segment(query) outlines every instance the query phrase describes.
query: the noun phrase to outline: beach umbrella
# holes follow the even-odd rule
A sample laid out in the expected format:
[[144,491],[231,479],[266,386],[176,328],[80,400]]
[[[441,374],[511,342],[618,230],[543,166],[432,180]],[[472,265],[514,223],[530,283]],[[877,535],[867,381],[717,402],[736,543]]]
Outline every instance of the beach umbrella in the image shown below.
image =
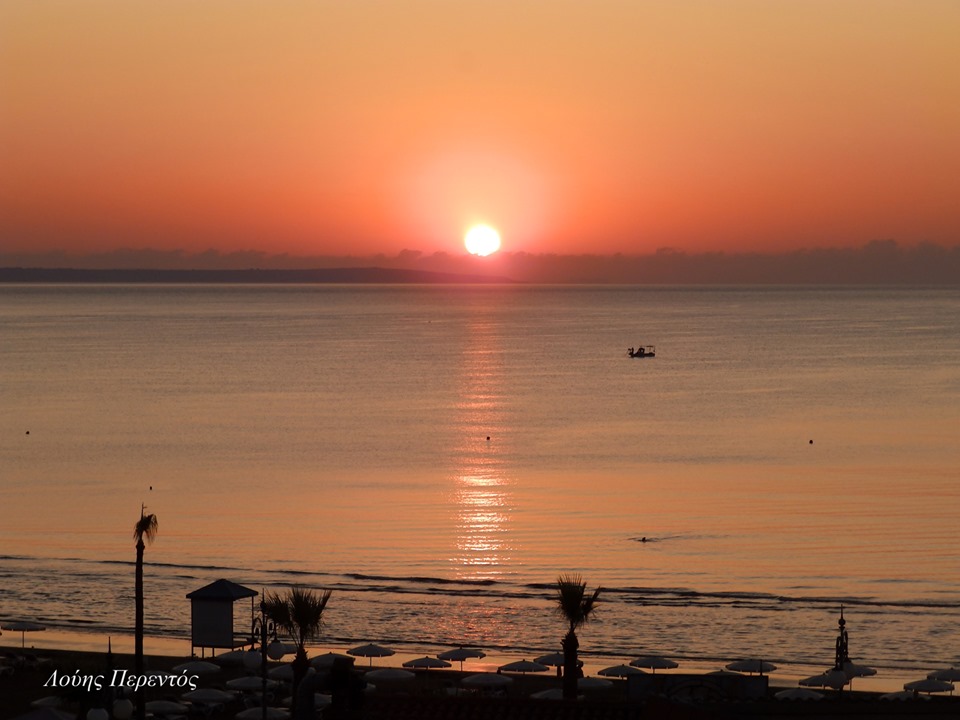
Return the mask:
[[[262,677],[250,675],[227,680],[225,684],[228,689],[243,691],[255,691],[263,689],[263,681]],[[267,679],[267,688],[275,688],[281,685],[279,681],[271,679]]]
[[843,666],[843,671],[849,679],[860,677],[868,677],[877,675],[877,670],[871,667],[854,663],[850,661],[846,661]]
[[499,670],[506,672],[516,672],[520,673],[535,672],[544,672],[550,669],[549,667],[540,663],[527,660],[521,660],[505,664],[499,667]]
[[45,626],[39,623],[28,621],[11,621],[0,625],[1,629],[16,632],[21,632],[21,647],[25,648],[25,633],[42,631],[47,630]]
[[24,714],[16,716],[13,720],[76,720],[76,714],[49,707],[42,707],[33,709]]
[[852,679],[859,677],[869,677],[877,674],[877,670],[871,667],[857,664],[847,660],[843,666],[843,671],[849,682],[851,690],[852,688]]
[[[314,693],[313,700],[314,698],[314,708],[318,710],[331,704],[333,698],[328,694]],[[293,698],[291,696],[283,699],[280,704],[288,708],[292,703]]]
[[530,697],[534,699],[547,700],[563,700],[563,688],[550,688],[544,690],[538,691],[531,694]]
[[612,681],[602,678],[586,676],[588,677],[581,677],[577,679],[577,687],[581,690],[589,690],[604,689],[612,687],[613,685]]
[[533,661],[541,664],[555,667],[564,665],[564,656],[562,652],[556,652],[539,656]]
[[416,675],[410,671],[398,668],[378,668],[380,669],[371,670],[365,673],[363,677],[373,681],[405,681],[414,679]]
[[261,707],[251,707],[237,713],[234,717],[240,720],[260,720],[265,717],[269,720],[284,720],[290,717],[289,711],[281,708],[269,707],[265,708]]
[[929,700],[930,696],[921,696],[911,691],[903,690],[901,691],[893,692],[882,694],[879,698],[880,700],[893,701],[921,700]]
[[248,651],[240,649],[226,652],[216,656],[212,657],[212,661],[222,666],[234,666],[243,665],[245,655]]
[[371,643],[353,648],[346,651],[349,655],[369,658],[370,665],[372,665],[372,658],[377,657],[385,657],[394,655],[395,651],[386,647]]
[[326,669],[331,667],[337,660],[341,660],[353,664],[355,658],[349,655],[332,652],[328,652],[310,659],[310,665],[317,669]]
[[164,716],[186,714],[189,710],[189,706],[176,702],[168,700],[153,700],[145,703],[145,707],[146,711],[156,715]]
[[678,663],[661,656],[642,656],[631,661],[630,665],[637,668],[643,668],[650,669],[655,673],[657,669],[672,669],[678,667]]
[[950,668],[934,671],[928,674],[926,678],[952,682],[960,681],[960,668],[954,668]]
[[756,659],[747,659],[728,663],[725,667],[727,670],[744,673],[757,673],[761,675],[772,672],[778,668],[772,663]]
[[600,670],[597,674],[602,676],[613,677],[626,677],[630,675],[637,675],[646,674],[644,670],[630,665],[621,664],[609,667]]
[[819,674],[800,680],[798,684],[804,687],[828,687],[839,690],[845,686],[849,680],[845,672],[834,669],[831,669]]
[[135,708],[131,699],[126,697],[122,697],[114,699],[112,707],[112,712],[114,720],[128,720],[133,717]]
[[404,662],[402,665],[405,668],[425,669],[438,668],[446,668],[451,667],[451,663],[441,659],[427,656]]
[[207,675],[221,671],[221,667],[213,663],[200,660],[193,660],[174,666],[172,669],[175,674],[200,675]]
[[[287,682],[292,682],[294,673],[292,664],[289,663],[276,666],[268,670],[268,677],[277,680]],[[311,674],[316,672],[315,667],[309,667],[307,670],[307,674]]]
[[488,689],[502,688],[512,683],[513,679],[508,676],[495,673],[477,673],[479,674],[470,675],[461,679],[460,684],[468,687]]
[[195,703],[210,704],[223,703],[230,702],[235,699],[235,694],[216,688],[200,688],[186,692],[179,697],[183,700]]
[[823,694],[804,688],[798,687],[780,691],[775,693],[774,697],[779,700],[819,700],[823,698]]
[[30,706],[35,708],[50,707],[55,708],[60,706],[63,702],[63,698],[56,695],[49,695],[33,700],[30,704]]
[[[299,649],[297,643],[288,642],[284,642],[280,641],[279,644],[279,649],[274,650],[279,653],[282,649],[282,654],[285,655],[289,654],[296,655]],[[272,659],[280,659],[276,657]]]
[[954,685],[948,681],[931,678],[925,678],[923,679],[907,683],[902,687],[906,690],[925,693],[949,692],[953,693]]
[[443,660],[459,662],[461,671],[463,668],[463,664],[464,660],[474,658],[479,659],[487,656],[484,651],[474,648],[465,648],[461,646],[455,649],[448,650],[437,654],[437,658]]

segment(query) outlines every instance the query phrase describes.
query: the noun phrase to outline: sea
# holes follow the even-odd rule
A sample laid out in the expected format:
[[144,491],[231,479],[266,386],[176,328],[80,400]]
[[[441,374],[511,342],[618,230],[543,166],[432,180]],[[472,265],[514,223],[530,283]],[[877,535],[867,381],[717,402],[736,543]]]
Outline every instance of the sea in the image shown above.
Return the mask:
[[[391,647],[404,659],[467,644],[512,660],[558,651],[566,627],[555,611],[555,582],[560,575],[580,575],[590,591],[602,587],[597,610],[578,635],[588,672],[644,654],[667,655],[687,669],[717,669],[738,658],[767,659],[793,678],[831,667],[841,608],[850,634],[850,657],[879,671],[861,684],[887,687],[960,662],[960,288],[443,285],[0,284],[0,619],[41,621],[47,633],[4,633],[3,643],[41,646],[59,637],[128,640],[134,624],[134,527],[143,507],[158,518],[158,535],[144,552],[147,638],[191,652],[189,593],[221,577],[262,592],[281,592],[293,585],[333,590],[317,648],[343,649],[370,641]],[[235,611],[235,630],[249,628],[254,604],[242,600]],[[627,348],[655,345],[655,357],[630,358]]]

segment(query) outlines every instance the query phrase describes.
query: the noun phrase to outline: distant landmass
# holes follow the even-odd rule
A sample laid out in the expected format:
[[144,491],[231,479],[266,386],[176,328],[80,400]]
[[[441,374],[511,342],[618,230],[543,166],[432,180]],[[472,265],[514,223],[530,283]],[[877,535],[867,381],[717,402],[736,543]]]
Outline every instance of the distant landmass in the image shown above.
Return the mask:
[[906,246],[892,239],[871,241],[860,247],[801,249],[778,253],[742,252],[712,252],[690,253],[665,247],[644,255],[534,254],[523,252],[500,252],[485,258],[440,252],[428,254],[406,249],[393,256],[298,256],[252,251],[222,253],[214,250],[193,254],[180,250],[127,249],[84,254],[62,252],[16,253],[0,251],[0,282],[95,283],[218,283],[489,284],[506,283],[529,284],[753,285],[801,285],[960,286],[960,243],[948,247],[922,242]]
[[10,268],[0,268],[0,282],[33,283],[230,283],[245,284],[317,283],[372,284],[493,284],[514,283],[511,279],[503,277],[377,267],[301,269],[117,269],[47,268]]

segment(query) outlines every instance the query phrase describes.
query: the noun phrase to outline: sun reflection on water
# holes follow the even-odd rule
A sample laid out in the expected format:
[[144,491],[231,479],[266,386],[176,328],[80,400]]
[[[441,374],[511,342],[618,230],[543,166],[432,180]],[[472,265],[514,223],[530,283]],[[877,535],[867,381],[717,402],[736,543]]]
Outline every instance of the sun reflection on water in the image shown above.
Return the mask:
[[504,564],[510,561],[507,528],[510,518],[508,497],[503,481],[495,477],[487,476],[467,475],[458,478],[455,499],[457,510],[457,520],[456,557],[451,559],[458,566],[460,579],[492,579],[502,574]]
[[505,477],[500,449],[508,442],[509,427],[505,420],[502,354],[494,325],[484,319],[482,314],[466,325],[468,336],[460,381],[460,398],[456,405],[459,440],[456,450],[456,471],[452,501],[456,526],[455,551],[450,559],[459,580],[487,580],[503,576],[511,560],[511,545],[509,529],[511,523],[512,503],[509,480]]

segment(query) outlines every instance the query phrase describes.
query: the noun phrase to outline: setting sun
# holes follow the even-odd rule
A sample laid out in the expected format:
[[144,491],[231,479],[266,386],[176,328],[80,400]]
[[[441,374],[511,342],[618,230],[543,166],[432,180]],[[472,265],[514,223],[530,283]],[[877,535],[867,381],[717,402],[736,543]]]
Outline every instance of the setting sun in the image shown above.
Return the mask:
[[467,250],[470,254],[482,256],[487,256],[499,250],[501,246],[501,241],[500,236],[497,230],[490,226],[481,224],[471,227],[466,234],[464,240],[464,244]]

